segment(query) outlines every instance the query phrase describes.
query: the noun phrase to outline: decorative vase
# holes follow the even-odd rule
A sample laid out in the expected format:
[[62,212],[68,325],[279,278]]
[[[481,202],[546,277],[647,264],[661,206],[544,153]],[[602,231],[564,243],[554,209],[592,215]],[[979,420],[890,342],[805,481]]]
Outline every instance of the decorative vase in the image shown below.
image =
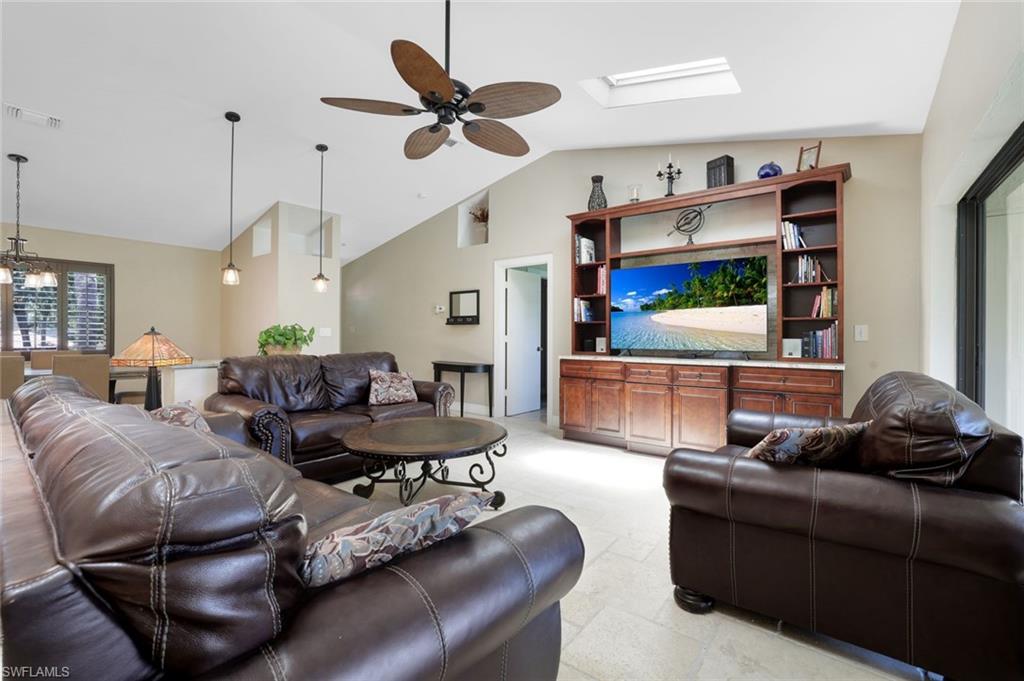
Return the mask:
[[760,179],[764,179],[781,175],[783,172],[781,167],[773,161],[764,164],[757,170],[757,177]]
[[588,203],[588,209],[590,211],[603,209],[607,207],[607,199],[603,190],[602,182],[604,177],[600,175],[596,175],[591,177],[592,183],[592,189]]
[[297,346],[266,345],[264,350],[267,355],[289,355],[300,354],[301,348]]

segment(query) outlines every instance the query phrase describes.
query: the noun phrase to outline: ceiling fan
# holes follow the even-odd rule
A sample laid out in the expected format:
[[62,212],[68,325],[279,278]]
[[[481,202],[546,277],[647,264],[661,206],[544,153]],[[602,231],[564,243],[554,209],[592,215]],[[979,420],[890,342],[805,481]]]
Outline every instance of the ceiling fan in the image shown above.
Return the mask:
[[[404,148],[405,156],[410,159],[423,159],[439,148],[450,136],[450,125],[461,121],[464,136],[472,143],[486,150],[509,156],[522,156],[529,152],[529,145],[516,131],[497,120],[530,114],[556,103],[561,97],[560,89],[550,84],[531,82],[505,82],[488,85],[472,90],[464,83],[450,77],[450,0],[445,1],[445,64],[444,68],[420,46],[408,40],[394,40],[391,44],[392,60],[402,79],[419,94],[422,108],[386,101],[349,98],[325,97],[320,100],[329,105],[362,112],[396,116],[409,116],[427,113],[436,115],[438,122],[414,130],[406,140]],[[468,113],[481,118],[466,119]]]

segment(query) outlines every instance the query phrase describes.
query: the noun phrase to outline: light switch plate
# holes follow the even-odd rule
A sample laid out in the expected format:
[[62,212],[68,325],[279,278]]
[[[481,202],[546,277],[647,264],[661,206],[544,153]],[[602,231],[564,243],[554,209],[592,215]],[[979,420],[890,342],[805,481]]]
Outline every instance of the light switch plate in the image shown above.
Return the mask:
[[869,340],[869,329],[868,325],[855,325],[854,329],[855,333],[854,340],[858,342],[865,342]]

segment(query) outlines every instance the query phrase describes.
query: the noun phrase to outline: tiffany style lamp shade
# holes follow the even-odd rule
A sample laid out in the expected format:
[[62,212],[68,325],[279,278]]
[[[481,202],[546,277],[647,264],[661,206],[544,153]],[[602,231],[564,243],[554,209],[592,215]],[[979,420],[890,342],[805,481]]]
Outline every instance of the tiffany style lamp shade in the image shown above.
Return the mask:
[[153,327],[110,361],[110,366],[131,367],[148,367],[148,372],[145,402],[145,409],[150,410],[162,407],[161,398],[160,381],[158,369],[162,367],[191,364],[193,359],[166,337]]

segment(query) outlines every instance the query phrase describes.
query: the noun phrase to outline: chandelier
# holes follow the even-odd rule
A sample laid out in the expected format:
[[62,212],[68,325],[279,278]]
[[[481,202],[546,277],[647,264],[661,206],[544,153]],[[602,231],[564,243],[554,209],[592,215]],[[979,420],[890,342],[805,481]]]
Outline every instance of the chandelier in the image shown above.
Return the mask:
[[28,241],[20,235],[20,208],[21,166],[29,160],[25,156],[11,153],[6,158],[16,163],[16,229],[15,236],[6,238],[11,242],[11,246],[0,254],[0,286],[13,284],[15,271],[25,271],[23,287],[31,289],[38,289],[58,286],[57,274],[53,266],[40,258],[38,254],[27,250],[25,246]]

